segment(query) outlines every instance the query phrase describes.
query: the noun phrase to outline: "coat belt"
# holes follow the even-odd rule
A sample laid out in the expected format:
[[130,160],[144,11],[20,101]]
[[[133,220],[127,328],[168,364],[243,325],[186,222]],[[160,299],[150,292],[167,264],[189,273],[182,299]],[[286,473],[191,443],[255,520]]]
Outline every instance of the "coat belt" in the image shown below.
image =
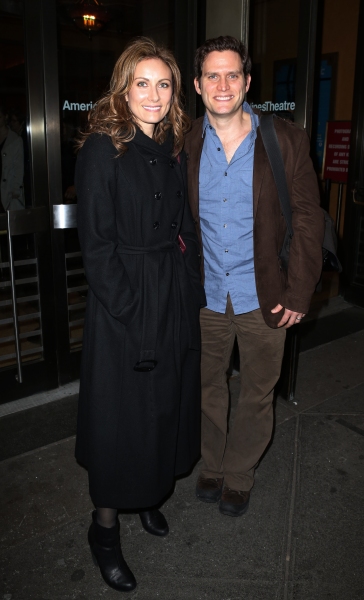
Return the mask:
[[159,281],[159,252],[171,252],[173,257],[174,271],[177,276],[177,298],[177,311],[180,316],[183,309],[187,323],[190,348],[199,349],[199,340],[196,325],[193,321],[195,306],[193,299],[192,289],[187,272],[184,258],[179,245],[177,241],[169,241],[152,246],[141,247],[131,246],[120,246],[116,249],[119,254],[134,255],[143,255],[143,288],[142,292],[143,302],[143,314],[142,333],[139,359],[133,370],[145,372],[153,370],[158,363],[156,359],[156,347],[158,331]]

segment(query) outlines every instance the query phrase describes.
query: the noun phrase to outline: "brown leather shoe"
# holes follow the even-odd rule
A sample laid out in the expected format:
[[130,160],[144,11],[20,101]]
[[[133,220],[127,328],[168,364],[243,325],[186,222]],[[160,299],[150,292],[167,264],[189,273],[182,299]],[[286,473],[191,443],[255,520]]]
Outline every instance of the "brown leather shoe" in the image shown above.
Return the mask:
[[197,482],[196,489],[196,495],[198,499],[204,502],[211,503],[217,502],[221,498],[223,483],[223,478],[206,478],[200,475]]
[[250,491],[239,491],[233,490],[227,487],[224,487],[221,498],[219,506],[219,510],[222,514],[235,517],[243,515],[248,509],[249,502],[250,498]]

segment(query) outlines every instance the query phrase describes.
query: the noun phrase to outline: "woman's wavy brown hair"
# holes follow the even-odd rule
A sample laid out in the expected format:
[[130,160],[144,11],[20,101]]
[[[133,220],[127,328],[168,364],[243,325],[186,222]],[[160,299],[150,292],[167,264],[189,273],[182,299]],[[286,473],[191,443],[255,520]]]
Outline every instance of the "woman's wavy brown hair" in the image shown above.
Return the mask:
[[182,108],[181,75],[173,54],[167,49],[156,44],[152,39],[145,37],[140,37],[130,43],[116,62],[111,79],[109,91],[93,106],[88,116],[88,123],[84,132],[80,136],[76,144],[77,149],[81,148],[90,134],[95,133],[106,134],[110,136],[113,144],[121,156],[127,149],[126,143],[131,141],[135,135],[137,127],[137,122],[130,110],[125,97],[131,89],[137,64],[144,59],[156,58],[161,60],[171,69],[172,77],[173,93],[169,112],[163,120],[157,124],[154,130],[153,139],[160,144],[165,141],[170,130],[172,130],[174,139],[174,148],[173,155],[177,156],[182,149],[184,133],[189,129],[190,121]]

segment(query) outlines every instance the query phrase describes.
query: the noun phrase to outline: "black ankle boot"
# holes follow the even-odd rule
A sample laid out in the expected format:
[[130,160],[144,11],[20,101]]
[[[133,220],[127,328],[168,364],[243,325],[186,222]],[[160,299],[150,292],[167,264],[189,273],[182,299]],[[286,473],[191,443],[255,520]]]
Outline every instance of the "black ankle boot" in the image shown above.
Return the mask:
[[96,516],[96,510],[92,514],[93,521],[88,532],[88,539],[94,563],[99,567],[102,576],[107,585],[116,590],[121,591],[132,591],[136,586],[136,581],[134,576],[124,559],[121,551],[119,530],[120,526],[118,519],[116,525],[111,528],[104,528],[97,523]]
[[169,533],[169,527],[167,522],[163,514],[157,509],[152,509],[148,511],[143,511],[139,513],[142,525],[145,530],[150,534],[163,537]]

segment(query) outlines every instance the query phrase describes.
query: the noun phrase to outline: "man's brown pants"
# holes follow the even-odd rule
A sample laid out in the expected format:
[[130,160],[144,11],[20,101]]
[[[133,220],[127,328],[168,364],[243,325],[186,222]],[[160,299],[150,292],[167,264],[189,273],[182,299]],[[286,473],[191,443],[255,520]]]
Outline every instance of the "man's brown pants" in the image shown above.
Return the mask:
[[[260,309],[235,316],[229,295],[225,315],[203,308],[200,314],[202,342],[202,453],[203,464],[201,475],[208,478],[224,478],[224,485],[234,490],[249,491],[254,485],[254,469],[271,439],[273,424],[273,391],[280,374],[285,338],[285,328],[272,329],[265,323]],[[241,388],[235,415],[229,432],[227,422],[229,406],[229,394],[226,375],[234,342],[236,335],[239,347]]]

